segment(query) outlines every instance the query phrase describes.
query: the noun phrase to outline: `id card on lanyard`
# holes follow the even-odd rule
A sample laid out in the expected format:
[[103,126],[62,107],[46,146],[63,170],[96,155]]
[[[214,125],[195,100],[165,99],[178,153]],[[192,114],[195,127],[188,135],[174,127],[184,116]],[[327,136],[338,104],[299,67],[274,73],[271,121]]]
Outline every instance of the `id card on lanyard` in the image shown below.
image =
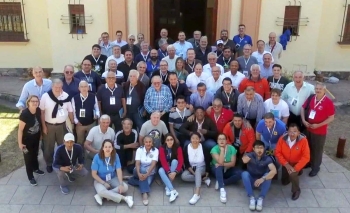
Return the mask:
[[[105,158],[106,168],[107,171],[109,171],[110,157],[109,158]],[[106,181],[110,181],[111,179],[111,173],[107,173],[109,174],[106,174]]]

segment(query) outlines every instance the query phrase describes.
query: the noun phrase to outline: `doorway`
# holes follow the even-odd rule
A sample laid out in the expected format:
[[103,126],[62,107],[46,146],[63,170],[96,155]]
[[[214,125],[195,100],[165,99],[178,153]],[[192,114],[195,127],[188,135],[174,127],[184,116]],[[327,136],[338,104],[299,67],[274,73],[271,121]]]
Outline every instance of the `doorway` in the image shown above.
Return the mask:
[[208,35],[209,44],[214,43],[216,36],[217,7],[217,0],[151,0],[150,9],[150,34],[152,46],[154,46],[154,41],[160,37],[160,32],[162,28],[168,29],[168,37],[169,37],[176,41],[178,36],[178,31],[184,31],[186,34],[186,40],[193,37],[193,31],[198,30],[202,31],[202,35]]

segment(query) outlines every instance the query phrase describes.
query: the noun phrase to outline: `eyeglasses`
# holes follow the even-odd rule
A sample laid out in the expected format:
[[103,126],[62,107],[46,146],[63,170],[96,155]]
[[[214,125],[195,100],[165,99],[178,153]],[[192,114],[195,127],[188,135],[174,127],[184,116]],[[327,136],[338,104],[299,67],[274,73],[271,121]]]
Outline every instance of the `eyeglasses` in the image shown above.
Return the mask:
[[142,37],[137,38],[140,40],[144,38]]
[[104,39],[108,38],[108,36],[104,36],[104,37],[101,38]]
[[233,84],[229,83],[225,83],[222,85],[227,86],[231,86]]
[[73,74],[75,72],[73,71],[65,71],[65,74]]
[[163,67],[167,66],[169,66],[165,64],[159,66]]
[[153,82],[153,84],[157,85],[161,84],[161,82]]
[[129,39],[129,41],[135,41],[135,39]]
[[39,101],[36,101],[30,100],[31,103],[39,103]]

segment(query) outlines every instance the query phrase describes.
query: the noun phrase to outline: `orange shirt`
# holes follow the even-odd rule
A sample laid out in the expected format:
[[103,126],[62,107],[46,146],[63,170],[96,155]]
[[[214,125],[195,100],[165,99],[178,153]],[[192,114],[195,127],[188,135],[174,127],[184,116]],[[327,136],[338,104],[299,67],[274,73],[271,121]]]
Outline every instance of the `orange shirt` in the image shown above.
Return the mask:
[[245,89],[249,86],[255,87],[254,88],[256,93],[260,94],[264,100],[264,101],[270,98],[270,89],[268,81],[264,78],[259,78],[259,80],[258,81],[254,81],[249,78],[244,78],[246,79],[243,79],[239,86],[239,92],[242,93],[243,93]]
[[[253,128],[249,129],[248,129],[243,125],[242,124],[241,133],[239,137],[241,144],[239,152],[242,153],[248,152],[252,152],[253,146],[253,144],[255,140],[255,135],[254,130]],[[232,128],[231,123],[233,126],[233,123],[231,122],[226,124],[223,130],[223,133],[226,135],[227,139],[227,144],[233,144],[235,140],[236,135],[235,137],[233,130],[232,132]]]
[[288,134],[286,133],[280,137],[277,143],[275,151],[275,155],[278,160],[279,163],[284,166],[288,163],[295,164],[294,168],[298,173],[310,160],[310,151],[309,147],[308,142],[305,136],[301,135],[297,138],[295,144],[290,148],[288,141]]

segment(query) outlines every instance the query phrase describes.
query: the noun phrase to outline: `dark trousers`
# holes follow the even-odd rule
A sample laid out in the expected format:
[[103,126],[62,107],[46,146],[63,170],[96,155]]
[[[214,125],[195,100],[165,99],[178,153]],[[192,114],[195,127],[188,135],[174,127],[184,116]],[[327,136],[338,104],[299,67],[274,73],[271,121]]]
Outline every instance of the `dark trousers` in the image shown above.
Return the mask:
[[27,142],[29,143],[25,143],[28,153],[24,154],[23,152],[26,169],[27,176],[29,180],[34,179],[33,172],[39,169],[38,157],[39,145],[39,138],[38,140]]
[[323,151],[326,140],[326,135],[320,135],[312,133],[308,131],[306,131],[306,137],[307,137],[310,150],[310,164],[312,171],[317,172],[319,172],[321,163],[322,163],[322,159]]
[[294,123],[299,127],[300,131],[300,132],[304,132],[305,128],[303,124],[302,125],[301,117],[300,115],[296,115],[291,112],[290,111],[290,115],[288,119],[287,126],[288,126],[292,123]]
[[165,113],[161,118],[161,119],[165,124],[168,130],[169,128],[169,112]]
[[144,122],[144,119],[140,117],[139,113],[137,112],[133,113],[127,113],[126,117],[131,119],[133,122],[133,128],[137,130],[138,132],[140,131],[142,126]]
[[128,173],[133,174],[133,171],[135,167],[135,163],[127,165],[128,162],[133,160],[133,149],[128,149],[124,150],[117,150],[117,153],[121,162],[121,165],[122,167],[127,169]]
[[115,132],[116,132],[122,129],[122,125],[121,123],[122,119],[120,118],[119,114],[114,114],[116,115],[109,115],[111,119],[110,127],[112,127],[113,124],[114,126],[114,128]]
[[[298,172],[294,172],[290,174],[289,174],[287,170],[283,165],[282,170],[282,182],[285,186],[286,185],[291,182],[292,184],[292,190],[291,188],[292,193],[297,192],[295,191],[300,191],[299,183],[299,179]],[[289,164],[293,166],[295,165],[291,164]]]

